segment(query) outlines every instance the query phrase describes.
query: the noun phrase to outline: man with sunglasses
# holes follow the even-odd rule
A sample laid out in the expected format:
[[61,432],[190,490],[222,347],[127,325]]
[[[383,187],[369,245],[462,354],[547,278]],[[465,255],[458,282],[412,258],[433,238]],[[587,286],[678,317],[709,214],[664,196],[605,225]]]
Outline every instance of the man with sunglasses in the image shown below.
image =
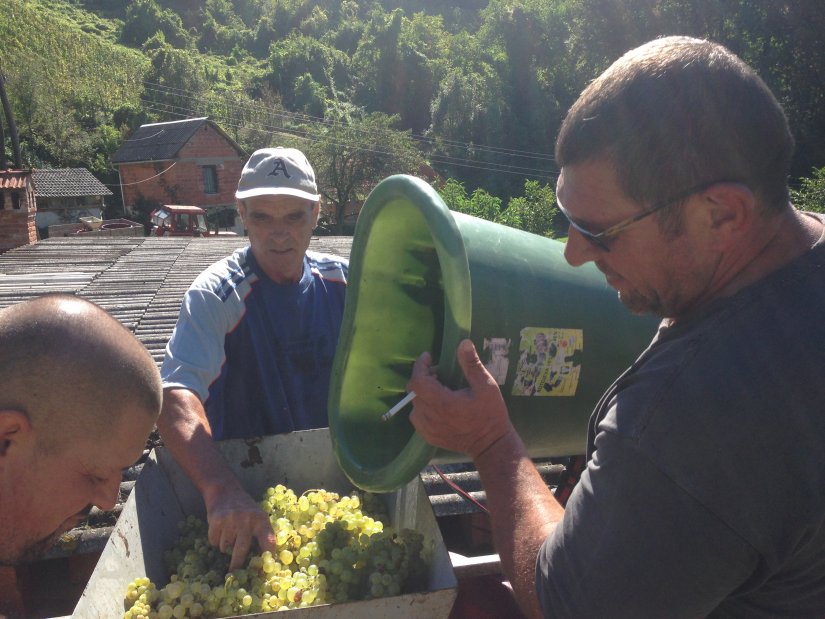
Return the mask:
[[472,456],[486,489],[495,541],[506,574],[526,615],[560,617],[825,617],[825,228],[820,218],[798,211],[790,204],[787,181],[793,142],[783,111],[762,80],[734,54],[717,44],[680,36],[655,40],[627,53],[587,87],[565,118],[556,145],[558,205],[571,223],[564,256],[574,267],[593,261],[630,311],[661,316],[661,328],[646,352],[607,390],[593,413],[587,438],[587,467],[564,508],[545,487],[509,420],[496,382],[486,373],[471,342],[461,342],[458,353],[469,387],[456,392],[445,388],[432,376],[429,354],[419,357],[408,387],[417,393],[411,420],[427,442]]

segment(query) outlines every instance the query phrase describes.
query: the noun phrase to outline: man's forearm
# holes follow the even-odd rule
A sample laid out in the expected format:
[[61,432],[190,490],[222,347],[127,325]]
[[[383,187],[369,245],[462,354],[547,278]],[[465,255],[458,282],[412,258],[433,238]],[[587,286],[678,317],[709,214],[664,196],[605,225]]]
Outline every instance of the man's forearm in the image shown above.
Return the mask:
[[170,389],[164,392],[164,402],[158,426],[165,443],[172,455],[202,495],[206,507],[209,530],[208,537],[211,544],[224,552],[231,550],[230,570],[241,567],[256,541],[261,550],[276,551],[275,539],[269,517],[246,491],[213,440],[209,423],[202,405],[197,395],[187,389]]
[[486,492],[488,509],[490,514],[494,543],[500,557],[504,573],[508,577],[522,611],[529,617],[541,617],[535,585],[535,568],[538,552],[543,542],[563,516],[564,511],[544,482],[528,455],[521,439],[514,430],[504,436],[476,458],[475,464]]
[[239,487],[239,483],[220,451],[214,443],[208,421],[199,398],[191,391],[184,389],[171,389],[165,391],[161,415],[158,421],[158,427],[163,443],[202,495],[207,506],[226,488]]

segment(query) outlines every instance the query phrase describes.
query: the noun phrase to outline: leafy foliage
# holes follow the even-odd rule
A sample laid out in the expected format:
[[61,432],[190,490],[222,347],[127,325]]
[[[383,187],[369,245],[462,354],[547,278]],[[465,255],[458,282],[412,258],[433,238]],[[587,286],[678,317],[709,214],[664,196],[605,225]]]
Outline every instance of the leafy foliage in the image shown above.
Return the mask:
[[[137,94],[146,62],[138,52],[114,45],[99,36],[85,32],[54,9],[19,0],[10,0],[0,15],[0,68],[7,78],[6,86],[17,123],[24,159],[31,165],[84,166],[101,175],[108,166],[108,158],[121,140],[113,140],[112,111],[126,104],[138,104]],[[100,88],[101,83],[110,84],[106,89]]]
[[825,213],[825,167],[812,170],[812,178],[800,178],[801,185],[799,189],[792,190],[792,200],[795,206],[801,210],[821,213]]
[[560,214],[556,204],[555,191],[548,185],[541,186],[537,181],[527,180],[524,186],[524,196],[511,198],[505,210],[500,213],[496,220],[497,222],[543,236],[552,237],[556,236],[556,228]]
[[298,103],[305,106],[308,100],[299,98],[306,92],[295,93],[299,85],[306,91],[306,84],[317,84],[322,103],[327,98],[336,98],[339,88],[345,87],[349,78],[347,70],[348,60],[343,53],[327,46],[316,39],[295,33],[272,44],[269,60],[270,69],[263,79],[273,90],[281,94],[285,104],[291,107]]
[[[562,117],[584,86],[616,58],[634,46],[663,34],[683,34],[713,39],[729,47],[757,69],[781,101],[789,117],[798,146],[791,174],[798,178],[825,166],[825,3],[758,0],[461,0],[451,3],[428,0],[119,0],[7,0],[0,14],[0,70],[5,74],[28,165],[86,166],[102,178],[112,172],[108,162],[116,145],[141,123],[206,115],[216,121],[247,150],[293,139],[325,161],[347,162],[354,152],[379,152],[385,161],[367,166],[374,175],[414,170],[407,148],[414,147],[417,161],[426,160],[442,178],[453,178],[465,191],[466,208],[542,234],[552,234],[551,184],[557,173],[551,150]],[[357,191],[336,183],[334,202],[359,197],[381,177],[359,180]]]
[[331,222],[337,235],[344,232],[346,206],[354,201],[362,201],[378,180],[390,175],[399,173],[416,174],[423,163],[423,159],[409,133],[396,131],[392,127],[398,118],[375,112],[346,124],[334,122],[324,126],[321,130],[313,130],[311,142],[303,148],[315,169],[319,184],[319,191],[332,207]]
[[[39,86],[51,92],[53,97],[72,106],[90,104],[109,109],[131,102],[136,102],[141,80],[148,63],[140,52],[115,45],[98,36],[85,32],[74,23],[65,19],[56,6],[20,0],[8,0],[0,16],[0,66],[10,81],[34,73]],[[13,98],[15,89],[10,87],[10,93]],[[107,88],[99,87],[102,81]]]
[[162,34],[165,40],[177,47],[186,47],[192,42],[184,27],[180,16],[170,9],[162,9],[155,0],[135,0],[130,2],[126,12],[124,25],[121,34],[121,41],[125,44],[135,47],[139,47],[158,33]]
[[145,77],[144,105],[156,113],[165,113],[187,117],[197,112],[197,104],[209,89],[205,70],[199,61],[197,53],[186,49],[177,49],[166,42],[162,33],[157,33],[146,43],[146,53],[151,61],[151,66]]
[[556,225],[559,215],[553,189],[547,185],[541,186],[537,181],[527,180],[524,185],[524,195],[511,198],[504,209],[501,208],[502,201],[479,187],[469,197],[464,185],[454,179],[449,179],[437,190],[449,209],[543,236],[556,237]]
[[501,199],[490,194],[485,190],[478,187],[469,197],[463,184],[453,179],[449,179],[439,192],[446,205],[452,210],[490,221],[494,221],[499,217],[501,209]]

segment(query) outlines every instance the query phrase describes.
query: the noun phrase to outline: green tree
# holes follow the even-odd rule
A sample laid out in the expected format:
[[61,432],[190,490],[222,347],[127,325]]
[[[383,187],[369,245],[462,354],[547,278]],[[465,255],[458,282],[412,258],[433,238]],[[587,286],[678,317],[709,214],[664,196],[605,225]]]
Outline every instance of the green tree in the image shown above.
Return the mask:
[[294,108],[301,111],[310,116],[319,117],[323,117],[326,109],[326,103],[325,90],[323,86],[314,80],[310,74],[306,73],[296,79],[293,94],[293,104]]
[[400,8],[388,14],[378,10],[374,11],[352,58],[352,71],[354,78],[354,101],[369,110],[399,115],[401,127],[421,133],[430,126],[430,104],[438,87],[438,82],[447,69],[447,35],[441,18],[418,13],[408,20]]
[[495,76],[484,81],[495,85],[500,117],[496,123],[497,139],[476,142],[497,148],[498,154],[485,150],[486,169],[504,168],[510,174],[489,174],[478,178],[479,183],[491,192],[507,197],[518,193],[523,175],[543,177],[554,167],[548,163],[558,128],[574,96],[569,96],[571,66],[575,66],[566,45],[571,34],[567,13],[570,2],[547,2],[543,0],[491,0],[482,12],[482,22],[478,35],[478,45],[482,61],[475,66],[490,66]]
[[332,208],[332,224],[337,234],[344,234],[346,208],[352,203],[363,200],[375,185],[388,176],[401,173],[416,174],[423,163],[423,158],[409,132],[393,129],[398,118],[378,113],[371,113],[346,124],[334,122],[312,130],[312,142],[304,149],[315,170],[320,192]]
[[481,188],[476,188],[470,196],[465,187],[459,180],[449,178],[437,191],[447,207],[452,210],[504,225],[547,237],[556,237],[556,227],[559,214],[553,189],[548,185],[543,185],[533,180],[526,180],[524,186],[524,195],[510,199],[505,210],[501,208],[502,200]]
[[217,122],[233,139],[250,153],[259,148],[271,146],[272,132],[285,127],[285,119],[288,115],[279,98],[268,88],[263,88],[257,97],[253,99],[243,90],[218,93],[210,92],[206,98],[202,114]]
[[[306,104],[307,85],[313,91],[317,91],[317,85],[323,87],[325,98],[336,99],[340,90],[345,89],[349,79],[348,65],[349,61],[346,55],[314,38],[297,33],[293,33],[288,37],[273,44],[269,58],[269,69],[263,80],[276,92],[279,93],[286,107],[292,109],[296,106],[296,97],[299,93],[303,97],[302,104]],[[299,77],[301,92],[296,94]],[[312,83],[306,82],[306,78],[301,76],[310,76]]]
[[103,160],[112,152],[106,151],[111,145],[110,126],[113,110],[124,104],[138,104],[139,81],[146,66],[139,53],[118,47],[103,37],[89,34],[48,6],[12,0],[8,11],[0,12],[0,70],[8,78],[6,88],[17,124],[24,162],[30,166],[86,167],[99,174],[105,167]]
[[229,56],[235,50],[241,50],[246,47],[247,41],[251,36],[250,31],[237,22],[226,25],[221,23],[211,15],[207,14],[203,16],[202,25],[199,30],[199,42],[198,46],[201,51],[215,53]]
[[466,212],[469,208],[468,204],[469,200],[464,184],[453,178],[449,178],[442,186],[436,189],[447,207],[451,210],[462,212]]
[[298,29],[302,21],[308,18],[312,11],[312,3],[307,0],[270,0],[261,4],[263,12],[258,21],[255,31],[252,47],[253,54],[263,59],[268,55],[271,44],[298,33]]
[[438,191],[448,208],[455,211],[489,221],[496,221],[501,212],[501,199],[492,195],[482,188],[475,189],[472,194],[468,196],[464,185],[455,179],[449,179]]
[[432,104],[432,125],[427,135],[433,141],[431,160],[445,176],[463,179],[470,185],[492,187],[489,170],[502,160],[496,149],[489,149],[485,145],[502,145],[506,140],[503,130],[503,118],[508,112],[507,103],[500,88],[501,84],[489,65],[483,65],[477,70],[452,69],[441,83],[437,94]]
[[507,206],[496,218],[496,222],[536,234],[548,237],[556,237],[556,225],[559,214],[554,190],[548,185],[541,186],[536,180],[526,180],[524,186],[524,196],[510,198]]
[[589,81],[627,50],[661,35],[678,34],[710,39],[726,46],[750,64],[765,81],[783,105],[796,139],[797,147],[791,172],[792,176],[801,176],[825,162],[825,142],[821,137],[825,132],[825,79],[822,74],[825,63],[825,42],[821,35],[825,28],[825,2],[778,2],[771,0],[641,0],[634,2],[606,2],[602,0],[576,0],[566,4],[569,32],[567,57],[578,61],[567,69],[572,77],[568,91],[574,95]]
[[312,8],[310,15],[303,19],[299,25],[300,32],[308,36],[319,38],[330,29],[328,13],[321,7],[317,5]]
[[127,9],[121,36],[121,40],[124,44],[139,47],[159,32],[163,34],[166,41],[176,47],[185,47],[192,41],[184,28],[183,23],[179,15],[170,9],[162,9],[155,0],[133,0]]
[[162,34],[158,34],[147,42],[145,50],[151,61],[151,65],[146,77],[146,86],[145,99],[149,102],[148,107],[156,114],[162,117],[170,115],[174,118],[193,116],[202,114],[203,98],[209,87],[206,78],[203,65],[195,51],[177,49],[167,43]]
[[790,176],[797,179],[825,165],[825,3],[816,1],[734,0],[467,0],[447,4],[431,0],[171,0],[6,0],[0,15],[0,70],[5,71],[26,159],[38,165],[80,165],[99,170],[112,141],[111,126],[122,132],[142,122],[196,115],[214,115],[247,148],[271,144],[273,132],[296,133],[292,112],[358,122],[362,110],[399,116],[396,126],[427,137],[429,163],[442,175],[502,198],[502,217],[515,218],[522,205],[507,201],[521,194],[525,177],[543,183],[555,171],[551,153],[561,118],[585,85],[625,51],[660,35],[681,34],[708,38],[726,45],[756,69],[783,104],[798,144]]
[[821,213],[825,213],[825,167],[812,170],[812,177],[799,179],[801,185],[799,189],[792,190],[791,195],[794,205],[801,210]]

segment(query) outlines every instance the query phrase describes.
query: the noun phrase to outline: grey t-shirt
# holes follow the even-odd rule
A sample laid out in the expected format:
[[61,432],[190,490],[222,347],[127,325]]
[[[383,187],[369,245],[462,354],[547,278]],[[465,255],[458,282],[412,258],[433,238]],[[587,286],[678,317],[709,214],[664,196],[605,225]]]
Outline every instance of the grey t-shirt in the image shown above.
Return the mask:
[[661,330],[649,348],[605,394],[593,414],[588,441],[589,464],[567,504],[563,521],[544,543],[537,561],[537,588],[547,617],[626,617],[630,618],[731,617],[825,617],[825,242],[822,238],[814,249],[759,282],[706,308],[701,314]]

